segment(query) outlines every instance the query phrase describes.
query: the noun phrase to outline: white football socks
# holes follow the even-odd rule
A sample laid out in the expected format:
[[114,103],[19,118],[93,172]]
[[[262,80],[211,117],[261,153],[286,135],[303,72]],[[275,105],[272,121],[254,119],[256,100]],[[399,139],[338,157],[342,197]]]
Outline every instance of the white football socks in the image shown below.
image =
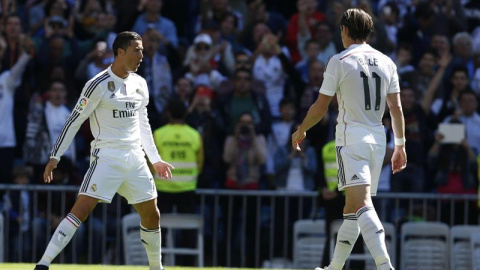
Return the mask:
[[50,264],[55,258],[65,247],[69,242],[75,233],[77,229],[81,224],[81,221],[73,214],[69,213],[61,222],[58,226],[51,239],[46,249],[44,254],[38,264],[43,265],[49,266]]
[[151,229],[147,229],[140,224],[140,232],[141,240],[146,250],[150,268],[150,270],[163,270],[163,266],[161,260],[161,228]]
[[393,269],[390,260],[386,247],[385,242],[385,234],[384,229],[382,225],[374,208],[370,206],[364,206],[358,210],[356,214],[357,216],[359,226],[364,240],[367,246],[375,261],[378,270],[389,269]]
[[344,220],[338,232],[337,237],[336,244],[332,260],[330,264],[330,268],[338,269],[342,269],[355,244],[360,233],[360,229],[357,222],[357,218],[355,214],[352,213],[348,214],[344,214],[343,217]]

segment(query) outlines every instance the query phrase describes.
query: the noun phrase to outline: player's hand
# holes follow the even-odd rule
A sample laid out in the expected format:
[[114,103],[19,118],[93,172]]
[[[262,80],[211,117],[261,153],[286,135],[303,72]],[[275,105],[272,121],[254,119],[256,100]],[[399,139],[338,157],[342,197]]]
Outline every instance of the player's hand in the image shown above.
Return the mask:
[[171,169],[174,169],[174,167],[170,164],[164,161],[160,161],[151,165],[153,165],[153,167],[157,173],[157,175],[161,178],[167,179],[171,179],[172,177]]
[[405,168],[407,164],[407,160],[405,148],[404,146],[397,146],[399,145],[395,146],[394,152],[391,159],[392,169],[393,174],[400,172]]
[[306,132],[299,129],[296,129],[298,130],[294,132],[291,137],[292,141],[292,146],[295,150],[300,151],[301,151],[301,149],[299,145],[305,138],[306,136]]
[[44,181],[46,183],[50,183],[52,180],[53,182],[53,171],[57,166],[58,162],[59,161],[53,158],[50,158],[50,159],[45,168],[43,175]]

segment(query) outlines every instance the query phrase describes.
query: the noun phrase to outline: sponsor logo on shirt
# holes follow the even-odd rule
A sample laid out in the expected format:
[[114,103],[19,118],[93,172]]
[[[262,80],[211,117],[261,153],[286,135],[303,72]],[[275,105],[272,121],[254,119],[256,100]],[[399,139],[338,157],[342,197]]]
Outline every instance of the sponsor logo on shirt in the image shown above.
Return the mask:
[[87,104],[88,100],[88,99],[84,97],[82,98],[81,98],[75,107],[75,110],[80,113],[83,111]]

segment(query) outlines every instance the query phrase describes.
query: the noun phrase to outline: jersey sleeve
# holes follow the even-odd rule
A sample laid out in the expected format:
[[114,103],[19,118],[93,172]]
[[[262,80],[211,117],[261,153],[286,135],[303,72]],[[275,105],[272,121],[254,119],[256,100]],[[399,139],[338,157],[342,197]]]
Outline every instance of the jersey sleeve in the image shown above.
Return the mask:
[[394,93],[398,93],[400,92],[399,79],[396,66],[393,63],[392,74],[392,78],[390,82],[390,84],[387,90],[387,94]]
[[145,81],[143,79],[142,85],[144,96],[144,100],[141,105],[139,109],[140,133],[142,146],[151,163],[153,164],[162,160],[155,145],[150,124],[149,123],[147,108],[148,102],[149,104],[149,99],[148,88]]
[[100,102],[105,91],[99,82],[100,78],[87,82],[75,106],[65,124],[52,150],[50,157],[59,160],[71,143],[75,135],[82,124],[94,111]]
[[339,77],[339,73],[340,63],[336,55],[335,55],[331,57],[332,58],[328,61],[324,74],[324,80],[321,87],[319,91],[322,94],[329,96],[334,96],[336,91],[338,87]]

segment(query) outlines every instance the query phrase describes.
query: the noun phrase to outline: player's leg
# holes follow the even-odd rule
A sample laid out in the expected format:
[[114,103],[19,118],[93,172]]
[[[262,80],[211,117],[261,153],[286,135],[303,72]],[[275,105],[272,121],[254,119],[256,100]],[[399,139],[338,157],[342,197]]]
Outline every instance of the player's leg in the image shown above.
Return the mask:
[[160,217],[160,213],[157,207],[156,198],[154,199],[136,204],[134,204],[135,209],[139,214],[141,219],[140,230],[141,239],[146,251],[149,262],[150,270],[162,270],[163,266],[161,260],[161,240]]
[[365,242],[374,259],[378,270],[393,269],[385,244],[385,235],[383,226],[373,206],[370,196],[370,186],[364,185],[362,186],[355,186],[346,188],[346,204],[345,208],[351,211],[355,211],[360,229]]
[[65,247],[69,242],[82,222],[86,220],[88,216],[95,207],[99,199],[84,195],[79,195],[69,214],[61,221],[53,235],[46,249],[44,254],[35,269],[40,270],[48,269],[49,265],[55,258]]

